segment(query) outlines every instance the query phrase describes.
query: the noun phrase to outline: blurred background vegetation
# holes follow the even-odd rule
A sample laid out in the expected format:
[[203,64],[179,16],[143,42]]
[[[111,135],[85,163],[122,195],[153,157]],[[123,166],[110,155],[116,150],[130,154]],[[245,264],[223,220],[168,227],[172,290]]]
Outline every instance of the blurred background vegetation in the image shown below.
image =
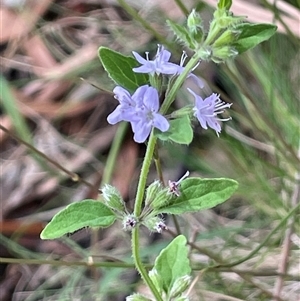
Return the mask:
[[[153,56],[158,43],[164,44],[173,53],[172,60],[178,63],[182,50],[165,24],[167,18],[182,24],[187,13],[194,7],[202,14],[207,27],[216,1],[151,0],[147,1],[103,0],[4,0],[1,7],[1,105],[0,110],[1,171],[0,300],[123,300],[134,291],[148,293],[133,267],[130,252],[130,235],[122,231],[120,223],[96,233],[85,229],[59,240],[41,241],[38,234],[54,214],[68,204],[88,198],[97,199],[99,186],[104,182],[109,182],[118,188],[128,203],[128,208],[132,207],[145,146],[134,144],[129,126],[108,126],[106,118],[116,105],[111,92],[114,85],[107,77],[97,57],[98,46],[105,46],[128,55],[134,50],[140,53],[150,51]],[[230,112],[233,119],[225,124],[220,139],[212,130],[204,131],[195,123],[195,137],[190,146],[161,143],[158,152],[162,164],[165,179],[177,180],[186,170],[200,177],[229,177],[240,181],[239,191],[228,201],[214,209],[167,220],[169,230],[161,235],[150,234],[145,229],[141,247],[145,262],[151,265],[162,248],[179,232],[188,237],[194,280],[188,292],[191,300],[283,300],[298,301],[300,297],[299,238],[300,102],[299,1],[233,0],[233,14],[248,16],[249,22],[274,23],[278,25],[278,32],[273,38],[234,60],[220,65],[202,62],[195,72],[207,82],[204,93],[218,92],[223,100],[234,103]],[[113,166],[104,169],[111,150],[117,151]],[[182,93],[174,105],[180,105],[188,97]],[[153,167],[149,179],[158,178]]]

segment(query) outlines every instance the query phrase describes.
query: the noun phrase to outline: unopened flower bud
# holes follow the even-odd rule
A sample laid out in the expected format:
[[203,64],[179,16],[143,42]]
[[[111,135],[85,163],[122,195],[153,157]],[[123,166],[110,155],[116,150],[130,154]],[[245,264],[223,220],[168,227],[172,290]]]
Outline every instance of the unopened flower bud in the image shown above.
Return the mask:
[[163,188],[160,182],[160,181],[157,180],[150,184],[146,191],[146,195],[145,204],[147,206],[151,204],[157,195]]
[[210,45],[202,47],[201,47],[199,51],[198,52],[199,58],[200,56],[202,60],[209,60],[211,57],[212,53],[212,49]]
[[198,14],[194,8],[191,13],[189,15],[187,19],[187,25],[188,29],[192,32],[194,32],[198,30],[198,28],[202,28],[202,19],[199,13]]
[[168,183],[169,185],[169,193],[174,195],[178,197],[180,196],[179,185],[181,182],[182,181],[189,176],[189,171],[188,171],[177,181],[170,181],[170,179]]
[[162,231],[167,230],[167,227],[163,220],[161,220],[156,224],[155,228],[156,232],[161,233]]
[[162,231],[167,229],[167,227],[164,222],[163,219],[158,216],[151,216],[153,217],[148,217],[143,221],[143,225],[144,225],[151,231],[152,231],[156,232],[161,233]]
[[203,28],[202,19],[199,13],[196,12],[194,8],[187,19],[187,26],[188,30],[192,37],[196,39],[198,42],[202,42],[201,41],[204,36],[204,32]]
[[174,298],[178,296],[185,291],[188,287],[191,281],[191,276],[187,275],[186,275],[179,278],[177,278],[172,286],[169,296],[171,297],[169,298]]
[[156,196],[153,201],[151,205],[151,207],[155,210],[157,210],[165,206],[170,203],[171,199],[172,201],[173,196],[168,193],[168,188],[163,188]]
[[224,47],[213,48],[213,54],[211,59],[216,63],[224,62],[226,60],[235,57],[237,54],[238,56],[238,51],[236,51],[234,47],[226,46],[222,46]]
[[229,11],[225,9],[217,9],[214,13],[214,20],[219,28],[226,28],[231,27],[241,22],[244,18],[245,17],[239,16],[233,16],[232,12]]
[[134,294],[126,297],[126,301],[151,301],[153,300],[149,299],[146,297],[140,294]]
[[110,208],[115,211],[121,212],[121,213],[125,211],[125,204],[119,192],[115,187],[108,184],[106,184],[102,189],[102,194],[104,201],[105,204]]
[[240,30],[230,29],[228,29],[222,33],[216,40],[213,45],[213,47],[217,47],[224,46],[232,44],[237,39],[241,32]]
[[126,231],[130,231],[135,227],[137,223],[137,219],[134,215],[130,214],[125,216],[124,215],[123,222],[123,229]]
[[162,292],[162,283],[163,283],[160,273],[159,275],[157,271],[154,267],[152,270],[150,270],[148,274],[151,280],[156,288],[161,295]]

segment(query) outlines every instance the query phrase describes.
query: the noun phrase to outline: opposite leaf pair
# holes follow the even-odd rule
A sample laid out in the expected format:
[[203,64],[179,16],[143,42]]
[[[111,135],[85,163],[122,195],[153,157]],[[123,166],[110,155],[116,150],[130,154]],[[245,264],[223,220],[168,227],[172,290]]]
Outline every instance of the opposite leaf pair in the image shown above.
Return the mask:
[[[68,233],[74,232],[85,227],[98,227],[105,228],[111,225],[118,219],[124,221],[124,217],[133,215],[126,210],[125,205],[119,195],[118,191],[115,188],[115,194],[110,194],[106,204],[95,200],[85,200],[71,204],[54,216],[41,233],[41,239],[53,239],[58,238]],[[174,198],[169,202],[161,204],[153,200],[152,207],[149,218],[163,214],[173,214],[178,215],[189,212],[196,212],[202,210],[211,208],[227,200],[234,192],[238,188],[238,183],[234,180],[222,178],[217,179],[186,178],[180,184],[180,195]],[[133,217],[138,223],[140,217]],[[147,216],[142,217],[144,222]],[[154,229],[149,230],[154,231]]]

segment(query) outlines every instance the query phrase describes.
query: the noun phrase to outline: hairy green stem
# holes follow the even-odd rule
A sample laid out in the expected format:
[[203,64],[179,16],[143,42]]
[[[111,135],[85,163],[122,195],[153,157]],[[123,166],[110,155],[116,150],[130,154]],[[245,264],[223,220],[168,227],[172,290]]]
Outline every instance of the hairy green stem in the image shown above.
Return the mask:
[[207,46],[213,43],[214,40],[220,32],[220,29],[217,24],[216,20],[213,20],[210,26],[209,32],[207,37],[206,38],[204,42],[204,45]]
[[[153,129],[148,142],[147,148],[142,167],[139,180],[135,202],[134,209],[134,215],[138,220],[142,210],[142,206],[146,185],[147,178],[154,153],[157,139],[154,135]],[[148,275],[147,271],[144,266],[142,262],[140,257],[139,234],[139,222],[132,232],[132,252],[134,261],[137,269],[157,300],[159,301],[163,301],[162,298]],[[161,113],[166,113],[166,112],[174,100],[177,92],[190,72],[195,67],[199,60],[198,54],[195,54],[190,60],[184,69],[184,70],[178,77],[171,88],[164,101],[161,108]]]
[[167,111],[170,106],[175,99],[175,97],[178,91],[182,85],[184,81],[192,70],[198,63],[200,58],[198,54],[196,52],[185,67],[183,72],[179,75],[174,84],[169,91],[167,95],[165,100],[162,105],[160,111],[162,114],[166,114]]
[[149,170],[152,161],[154,150],[155,150],[155,146],[157,139],[154,135],[152,129],[148,143],[147,148],[142,167],[139,180],[137,192],[135,202],[134,210],[134,214],[137,218],[139,217],[141,212],[143,199],[146,186],[146,183]]
[[156,171],[160,182],[161,182],[164,187],[165,185],[165,184],[163,176],[161,163],[158,152],[157,146],[156,144],[156,148],[154,154],[154,162],[156,167]]
[[[157,139],[154,135],[152,130],[149,140],[140,175],[136,197],[134,209],[134,216],[139,217],[141,213],[143,200],[145,191],[147,178],[150,166],[152,161],[153,155],[155,148],[155,146]],[[133,257],[136,267],[144,280],[148,286],[151,290],[157,301],[163,301],[159,293],[148,275],[147,271],[144,266],[141,260],[140,256],[139,233],[139,225],[138,223],[132,231],[132,251]]]
[[152,292],[157,301],[163,301],[163,300],[160,294],[156,288],[154,284],[150,278],[147,271],[142,262],[140,257],[139,248],[140,248],[139,243],[139,226],[137,225],[132,231],[132,246],[133,256],[135,263],[136,266],[143,279],[146,283]]

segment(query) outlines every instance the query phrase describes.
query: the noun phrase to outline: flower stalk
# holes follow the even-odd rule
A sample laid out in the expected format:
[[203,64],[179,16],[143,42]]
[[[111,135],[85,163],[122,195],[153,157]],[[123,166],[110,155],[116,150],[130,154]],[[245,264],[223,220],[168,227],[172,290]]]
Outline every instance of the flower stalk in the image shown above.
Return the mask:
[[[147,177],[152,160],[154,152],[157,139],[154,135],[152,130],[149,140],[140,175],[136,197],[134,209],[134,213],[133,214],[137,217],[139,217],[141,213],[144,194],[146,186]],[[136,267],[144,280],[148,286],[151,290],[157,301],[163,301],[163,300],[150,278],[142,262],[140,257],[139,234],[139,225],[138,223],[132,231],[132,251],[133,257]]]
[[169,92],[166,96],[165,100],[162,105],[160,110],[161,114],[166,114],[167,111],[170,106],[175,99],[175,97],[178,91],[189,74],[194,68],[198,63],[200,59],[199,55],[196,52],[191,58],[185,67],[183,71],[178,77],[169,91]]

